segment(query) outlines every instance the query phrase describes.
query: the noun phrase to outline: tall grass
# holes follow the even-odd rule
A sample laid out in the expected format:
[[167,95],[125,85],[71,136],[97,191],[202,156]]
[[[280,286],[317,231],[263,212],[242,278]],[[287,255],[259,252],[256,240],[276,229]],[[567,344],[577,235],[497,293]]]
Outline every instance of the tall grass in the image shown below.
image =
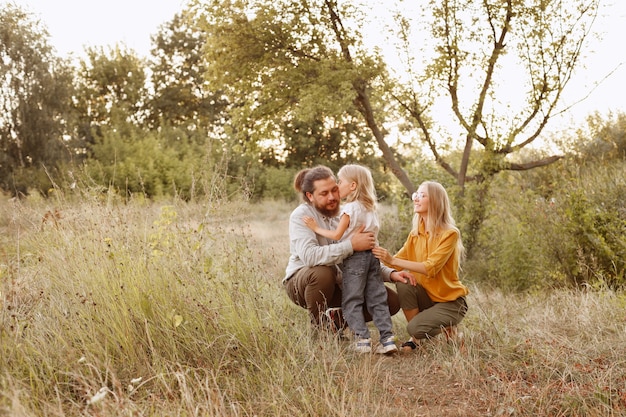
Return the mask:
[[[337,416],[372,415],[386,416],[443,415],[614,416],[626,414],[626,312],[626,298],[622,293],[566,290],[530,295],[513,295],[471,285],[470,311],[462,326],[464,344],[434,340],[417,353],[391,357],[359,356],[348,351],[347,343],[309,330],[307,313],[287,300],[280,283],[288,255],[287,218],[292,206],[276,203],[193,204],[180,202],[115,204],[108,200],[55,201],[61,217],[42,221],[51,203],[37,200],[11,201],[4,199],[0,208],[0,415],[25,416],[74,416],[78,415],[137,416]],[[399,314],[393,318],[397,335],[405,339],[404,320]]]

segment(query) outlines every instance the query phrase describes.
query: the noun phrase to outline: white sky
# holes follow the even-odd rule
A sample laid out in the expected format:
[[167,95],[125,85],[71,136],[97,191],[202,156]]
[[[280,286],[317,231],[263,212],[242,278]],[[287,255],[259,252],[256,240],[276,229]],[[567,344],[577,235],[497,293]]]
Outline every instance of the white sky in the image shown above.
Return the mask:
[[148,56],[151,48],[150,36],[156,34],[160,26],[173,18],[176,13],[183,10],[186,0],[0,0],[0,3],[15,3],[38,17],[50,33],[52,46],[56,48],[59,56],[82,55],[85,47],[113,46],[117,43],[122,43],[133,49],[141,56]]
[[583,61],[583,66],[579,68],[570,84],[566,87],[563,98],[566,103],[572,104],[584,98],[584,102],[575,105],[570,115],[563,116],[564,122],[569,118],[575,125],[580,126],[583,117],[595,110],[605,114],[609,111],[626,111],[626,0],[602,0],[603,3],[593,29],[598,32],[598,40],[589,45],[583,53],[586,57]]
[[[121,42],[142,56],[148,56],[151,47],[150,36],[157,33],[159,26],[172,19],[175,14],[183,9],[186,0],[0,0],[0,4],[10,2],[20,5],[39,17],[51,35],[51,42],[60,56],[81,55],[86,46],[112,46]],[[586,115],[595,110],[605,113],[610,110],[626,111],[626,0],[603,0],[604,4],[594,30],[600,32],[600,40],[588,48],[584,67],[580,69],[575,78],[567,87],[563,98],[566,103],[572,104],[590,94],[583,103],[576,105],[559,123],[564,125],[572,123],[579,126]],[[600,86],[594,89],[594,85],[606,77]]]

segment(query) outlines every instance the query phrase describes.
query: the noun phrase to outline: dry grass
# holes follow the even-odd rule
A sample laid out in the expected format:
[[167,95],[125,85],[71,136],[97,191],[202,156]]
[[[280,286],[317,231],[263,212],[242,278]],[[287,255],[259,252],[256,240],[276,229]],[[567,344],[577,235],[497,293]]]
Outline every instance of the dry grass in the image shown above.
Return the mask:
[[[75,202],[2,201],[0,212],[0,415],[41,416],[264,416],[293,415],[316,416],[626,416],[626,295],[612,292],[566,291],[516,295],[471,286],[470,311],[462,325],[464,346],[435,339],[417,353],[392,357],[358,356],[347,351],[345,343],[309,333],[305,311],[289,303],[280,284],[288,253],[287,219],[291,206],[277,203],[212,205],[135,203],[124,205],[99,200]],[[398,336],[406,337],[402,316],[393,317]],[[60,215],[42,221],[55,207]]]

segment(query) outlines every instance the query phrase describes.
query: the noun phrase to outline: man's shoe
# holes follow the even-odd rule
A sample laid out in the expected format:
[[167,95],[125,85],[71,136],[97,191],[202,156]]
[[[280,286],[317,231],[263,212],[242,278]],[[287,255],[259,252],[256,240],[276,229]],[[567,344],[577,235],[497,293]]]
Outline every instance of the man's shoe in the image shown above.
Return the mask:
[[377,346],[376,353],[379,354],[393,354],[399,351],[398,350],[398,349],[395,342],[395,337],[391,336],[384,340]]

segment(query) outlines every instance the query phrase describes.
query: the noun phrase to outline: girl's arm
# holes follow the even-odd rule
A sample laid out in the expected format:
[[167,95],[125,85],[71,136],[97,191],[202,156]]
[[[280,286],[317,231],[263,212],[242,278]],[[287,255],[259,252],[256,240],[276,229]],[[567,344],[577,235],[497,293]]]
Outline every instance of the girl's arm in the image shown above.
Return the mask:
[[303,217],[304,223],[312,230],[317,234],[318,234],[329,239],[336,240],[336,241],[340,240],[344,233],[347,229],[350,223],[350,216],[344,213],[340,218],[339,223],[336,230],[329,230],[319,227],[317,223],[313,217],[307,216]]
[[[304,266],[312,267],[318,265],[334,265],[340,263],[347,257],[353,254],[355,247],[361,248],[358,250],[364,250],[363,245],[374,240],[367,233],[356,234],[351,241],[343,241],[336,243],[317,234],[307,227],[302,220],[304,216],[310,216],[315,217],[317,214],[314,208],[307,204],[301,204],[289,215],[289,234],[291,254],[286,274],[292,274],[299,269]],[[357,242],[353,241],[357,238]]]

